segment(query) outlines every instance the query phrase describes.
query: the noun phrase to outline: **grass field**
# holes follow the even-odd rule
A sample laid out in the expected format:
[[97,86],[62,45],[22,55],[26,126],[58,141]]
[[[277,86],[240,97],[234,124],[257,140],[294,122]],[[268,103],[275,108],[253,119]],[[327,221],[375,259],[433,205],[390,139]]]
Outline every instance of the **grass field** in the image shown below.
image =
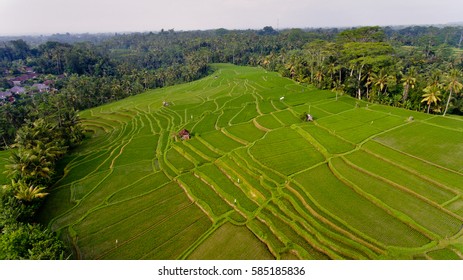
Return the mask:
[[[62,161],[64,176],[55,184],[40,213],[40,220],[58,232],[74,251],[74,258],[91,259],[463,259],[463,118],[435,116],[362,102],[346,96],[336,99],[334,93],[299,84],[262,69],[219,64],[214,66],[215,73],[196,82],[154,90],[80,113],[86,129],[93,132],[92,137]],[[191,131],[192,139],[183,141],[176,140],[174,135],[185,128]],[[306,123],[299,117],[304,113],[313,114],[314,122]],[[171,105],[163,108],[162,101],[168,101]],[[8,156],[1,154],[2,162]]]

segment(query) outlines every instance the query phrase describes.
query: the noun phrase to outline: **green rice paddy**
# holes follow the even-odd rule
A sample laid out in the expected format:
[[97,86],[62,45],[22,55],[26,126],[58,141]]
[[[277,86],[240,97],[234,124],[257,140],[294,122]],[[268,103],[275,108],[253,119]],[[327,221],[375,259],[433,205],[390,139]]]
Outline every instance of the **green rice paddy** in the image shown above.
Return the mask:
[[[93,135],[65,159],[64,176],[55,184],[40,214],[40,219],[59,234],[73,248],[75,258],[90,259],[463,259],[463,119],[430,115],[361,102],[347,96],[336,97],[334,93],[305,86],[258,68],[218,64],[213,74],[196,82],[154,90],[81,113],[84,125]],[[186,128],[193,134],[191,140],[178,140],[174,135]],[[301,120],[301,113],[311,113],[315,120],[309,123]],[[170,103],[164,108],[163,101]]]

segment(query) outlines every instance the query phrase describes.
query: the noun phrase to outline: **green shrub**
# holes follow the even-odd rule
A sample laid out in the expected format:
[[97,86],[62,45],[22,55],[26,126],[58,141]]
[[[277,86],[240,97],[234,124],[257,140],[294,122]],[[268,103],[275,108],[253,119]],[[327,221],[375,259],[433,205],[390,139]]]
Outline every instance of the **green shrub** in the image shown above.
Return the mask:
[[64,259],[68,257],[68,253],[66,253],[66,249],[62,241],[60,241],[54,233],[37,224],[28,224],[18,223],[16,224],[11,224],[3,228],[2,233],[0,236],[0,259],[7,260],[17,260],[21,259],[36,260],[51,260]]

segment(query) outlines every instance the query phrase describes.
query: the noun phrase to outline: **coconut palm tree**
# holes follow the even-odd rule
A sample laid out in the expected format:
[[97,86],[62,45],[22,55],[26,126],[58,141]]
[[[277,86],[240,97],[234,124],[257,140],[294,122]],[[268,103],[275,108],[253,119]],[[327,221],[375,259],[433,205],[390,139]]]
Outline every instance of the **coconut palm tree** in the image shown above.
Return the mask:
[[379,89],[379,93],[382,94],[386,95],[387,93],[387,88],[389,83],[393,78],[392,76],[387,74],[387,72],[383,69],[382,68],[378,74],[374,73],[371,73],[371,79],[373,84]]
[[365,77],[364,77],[366,81],[365,85],[366,91],[366,96],[369,101],[371,101],[372,97],[376,96],[375,95],[373,92],[373,96],[370,92],[370,88],[372,87],[374,81],[373,81],[374,79],[372,75],[373,73],[370,71],[368,71],[365,75]]
[[41,118],[35,121],[24,126],[18,130],[16,135],[15,142],[16,142],[15,147],[26,149],[30,149],[36,146],[38,141],[45,143],[49,143],[55,141],[54,136],[54,131],[57,127]]
[[21,179],[27,182],[40,182],[45,183],[49,181],[54,172],[53,165],[56,155],[55,151],[51,148],[45,149],[42,147],[36,147],[32,149],[20,149],[13,151],[9,159],[9,164],[6,165],[8,176],[14,179]]
[[337,72],[337,69],[335,63],[330,63],[328,66],[326,71],[330,78],[329,83],[330,83],[329,86],[331,88],[335,87],[334,86],[335,81],[334,77]]
[[290,78],[294,78],[296,74],[296,63],[294,61],[290,60],[289,62],[285,64],[286,71],[287,69],[289,73],[290,74]]
[[334,81],[334,83],[333,87],[331,91],[336,93],[336,101],[338,101],[338,95],[342,95],[341,96],[345,93],[344,92],[345,85],[343,84],[339,81]]
[[402,79],[401,80],[403,83],[404,91],[403,89],[402,101],[405,102],[408,98],[408,96],[409,90],[414,88],[416,84],[416,71],[414,67],[410,68],[407,74],[403,75]]
[[317,87],[320,88],[322,88],[322,83],[325,76],[323,72],[323,68],[318,69],[315,73],[315,79],[317,83]]
[[453,93],[457,94],[460,93],[463,88],[463,85],[460,81],[462,72],[456,69],[452,69],[447,77],[447,88],[449,92],[449,94],[445,108],[443,115],[445,116],[447,112],[450,101]]
[[421,102],[426,102],[427,106],[428,105],[427,112],[429,115],[430,108],[433,103],[437,105],[438,102],[442,100],[440,99],[441,93],[440,88],[441,88],[440,84],[431,84],[426,87],[423,91],[426,93],[422,95],[423,98]]
[[45,188],[46,187],[29,185],[28,184],[21,180],[17,181],[12,180],[11,186],[15,192],[15,196],[17,199],[25,201],[30,202],[36,199],[39,199],[44,197],[49,194],[44,192]]

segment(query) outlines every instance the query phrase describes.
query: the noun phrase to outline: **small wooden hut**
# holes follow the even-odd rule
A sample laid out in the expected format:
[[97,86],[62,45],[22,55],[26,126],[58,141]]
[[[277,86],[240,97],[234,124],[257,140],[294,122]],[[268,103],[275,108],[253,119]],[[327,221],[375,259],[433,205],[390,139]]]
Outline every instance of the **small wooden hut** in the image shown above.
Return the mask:
[[186,129],[182,129],[178,134],[178,137],[182,140],[187,140],[191,138],[190,132],[187,130]]

